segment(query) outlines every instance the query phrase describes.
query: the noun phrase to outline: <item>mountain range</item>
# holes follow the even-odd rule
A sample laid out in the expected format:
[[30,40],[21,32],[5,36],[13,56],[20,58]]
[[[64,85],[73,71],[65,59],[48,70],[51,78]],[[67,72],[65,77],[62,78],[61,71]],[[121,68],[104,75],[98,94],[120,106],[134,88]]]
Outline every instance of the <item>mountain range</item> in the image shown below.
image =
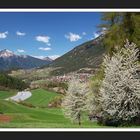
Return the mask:
[[17,55],[12,52],[12,51],[5,49],[3,50],[1,50],[0,53],[0,70],[4,70],[19,69],[28,69],[40,67],[48,64],[51,62],[53,61],[51,59],[47,57],[43,60],[43,59],[36,58],[28,55]]

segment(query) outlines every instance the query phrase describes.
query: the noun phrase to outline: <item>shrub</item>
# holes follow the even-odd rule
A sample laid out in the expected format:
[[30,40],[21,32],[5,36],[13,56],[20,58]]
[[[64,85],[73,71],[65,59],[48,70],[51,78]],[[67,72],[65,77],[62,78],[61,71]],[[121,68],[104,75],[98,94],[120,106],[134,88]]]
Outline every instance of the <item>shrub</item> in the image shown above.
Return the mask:
[[51,108],[60,108],[61,107],[62,99],[63,101],[63,96],[57,96],[49,102],[48,107]]
[[66,90],[68,89],[68,87],[67,83],[54,81],[48,81],[46,85],[48,88],[61,87]]

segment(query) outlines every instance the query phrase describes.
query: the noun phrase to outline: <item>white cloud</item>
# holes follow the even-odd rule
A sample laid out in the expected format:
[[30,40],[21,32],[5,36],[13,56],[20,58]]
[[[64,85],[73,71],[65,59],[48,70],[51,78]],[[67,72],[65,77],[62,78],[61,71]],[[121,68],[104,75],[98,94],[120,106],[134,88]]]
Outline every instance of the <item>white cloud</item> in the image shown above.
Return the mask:
[[3,39],[7,38],[8,32],[8,31],[4,32],[1,32],[0,35],[0,39]]
[[86,35],[88,33],[84,32],[83,31],[82,35]]
[[96,33],[92,33],[94,34],[94,38],[96,38],[101,34],[94,32]]
[[18,31],[16,33],[17,36],[25,36],[26,34],[26,33]]
[[21,49],[17,49],[17,52],[21,53],[25,53],[25,50]]
[[72,42],[77,41],[82,38],[80,35],[76,34],[70,32],[68,35],[66,35],[64,36]]
[[47,57],[52,58],[50,59],[54,60],[59,57],[61,56],[59,55],[52,55]]
[[42,42],[48,45],[49,46],[51,46],[50,41],[50,37],[48,36],[36,36],[36,40],[40,42]]
[[103,27],[101,33],[102,34],[106,34],[107,30],[107,28]]
[[37,49],[44,51],[48,51],[52,49],[48,47],[45,48],[41,47]]

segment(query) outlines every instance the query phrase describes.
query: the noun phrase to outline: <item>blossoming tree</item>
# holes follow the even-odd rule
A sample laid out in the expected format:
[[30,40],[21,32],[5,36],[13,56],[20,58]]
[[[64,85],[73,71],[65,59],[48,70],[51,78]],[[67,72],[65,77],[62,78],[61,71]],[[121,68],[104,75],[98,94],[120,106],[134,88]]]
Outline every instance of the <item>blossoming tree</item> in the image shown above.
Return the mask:
[[81,117],[82,113],[86,110],[86,94],[87,94],[89,89],[88,88],[88,87],[86,83],[82,83],[77,79],[73,78],[69,83],[69,84],[68,88],[67,93],[62,102],[62,107],[64,114],[67,118],[69,118],[73,121],[78,121],[79,125],[81,125]]
[[104,120],[110,119],[116,121],[123,121],[125,122],[130,121],[134,118],[139,116],[140,114],[140,77],[138,73],[140,69],[138,59],[139,51],[134,43],[131,43],[131,44],[127,41],[123,48],[122,47],[119,51],[119,48],[116,53],[114,53],[112,57],[107,56],[106,55],[104,59],[105,77],[102,83],[100,90],[101,97],[100,98],[100,103],[102,107],[102,113],[101,113]]

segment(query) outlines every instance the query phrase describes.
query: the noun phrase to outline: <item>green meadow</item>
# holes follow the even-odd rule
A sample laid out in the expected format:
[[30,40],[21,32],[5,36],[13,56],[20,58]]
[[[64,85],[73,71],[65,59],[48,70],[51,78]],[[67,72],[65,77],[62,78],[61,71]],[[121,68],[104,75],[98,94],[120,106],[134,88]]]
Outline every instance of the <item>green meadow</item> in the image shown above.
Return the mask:
[[[95,122],[90,122],[87,117],[85,117],[83,118],[81,126],[80,126],[76,123],[70,121],[69,119],[65,118],[61,109],[62,108],[48,108],[47,105],[49,102],[50,101],[57,96],[63,96],[57,93],[53,92],[52,92],[42,89],[31,90],[32,94],[32,96],[23,102],[32,104],[36,107],[30,107],[11,101],[4,100],[7,98],[15,95],[16,93],[16,91],[0,91],[0,112],[4,113],[1,115],[7,115],[11,117],[13,119],[9,122],[0,122],[0,128],[114,128],[112,127],[100,125]],[[127,126],[130,128],[139,128],[139,126]],[[42,106],[46,106],[47,107],[42,107]]]
[[21,104],[10,101],[8,101],[4,100],[8,97],[12,96],[16,93],[12,92],[4,91],[0,91],[0,112],[3,112],[3,114],[12,117],[12,120],[9,122],[0,122],[0,128],[93,128],[104,127],[98,125],[94,122],[91,123],[87,118],[84,119],[81,126],[80,126],[76,123],[71,122],[69,119],[65,118],[61,109],[57,108],[51,108],[45,107],[47,108],[42,108],[39,106],[46,106],[49,102],[51,100],[55,97],[57,96],[61,96],[61,95],[56,93],[47,91],[42,89],[37,89],[32,91],[32,96],[24,102],[30,103],[36,106],[37,107],[32,108]]
[[26,103],[30,103],[34,105],[34,106],[43,107],[47,107],[47,106],[49,102],[50,101],[54,99],[54,97],[58,96],[62,96],[54,92],[50,92],[46,90],[42,89],[37,89],[35,90],[30,91],[32,92],[32,96],[25,101]]
[[11,96],[13,96],[17,93],[14,91],[0,91],[0,100],[3,99],[5,99]]

